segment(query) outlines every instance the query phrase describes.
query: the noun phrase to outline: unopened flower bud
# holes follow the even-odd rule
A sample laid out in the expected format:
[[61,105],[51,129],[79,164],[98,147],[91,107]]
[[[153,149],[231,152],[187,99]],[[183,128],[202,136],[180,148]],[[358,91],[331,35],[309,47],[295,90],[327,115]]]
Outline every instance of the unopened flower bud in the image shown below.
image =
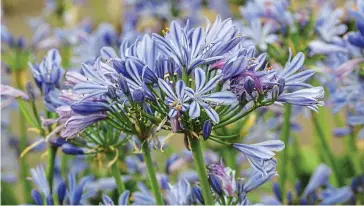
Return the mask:
[[280,95],[283,91],[285,86],[285,80],[286,79],[283,78],[279,79],[278,83],[279,83],[278,87],[279,85],[279,93]]
[[80,148],[71,144],[67,143],[62,145],[62,150],[65,154],[74,155],[83,155],[84,153],[84,151]]
[[212,121],[210,120],[206,120],[203,124],[202,130],[203,132],[203,139],[206,141],[209,137],[211,133],[212,127]]
[[204,201],[201,188],[200,187],[195,185],[195,186],[192,187],[192,198],[193,200],[197,200],[203,205],[204,205]]
[[282,201],[282,195],[281,191],[280,186],[277,182],[274,182],[272,188],[273,186],[273,192],[276,197],[279,201]]
[[22,49],[24,49],[26,45],[24,37],[20,36],[17,40],[16,44],[17,48]]
[[222,185],[219,179],[216,175],[212,174],[209,174],[209,181],[210,185],[212,188],[219,196],[223,196],[223,190]]
[[126,80],[125,77],[124,77],[120,75],[118,79],[118,85],[121,90],[124,94],[128,96],[130,94],[130,90]]
[[117,99],[117,97],[116,88],[113,86],[109,85],[108,88],[108,94],[107,92],[108,96],[112,99]]
[[279,93],[279,88],[276,84],[274,87],[273,85],[272,94],[272,99],[273,101],[277,100]]
[[141,89],[137,89],[133,91],[132,96],[133,101],[137,103],[143,103],[145,99],[145,95],[143,90]]
[[55,147],[60,147],[64,144],[67,143],[65,139],[60,137],[56,137],[58,138],[50,138],[49,141],[50,144]]
[[65,182],[61,181],[59,184],[58,189],[57,187],[57,192],[58,200],[59,204],[63,204],[64,199],[66,194],[66,188],[67,190]]
[[255,86],[254,80],[250,77],[247,77],[247,78],[244,84],[244,88],[248,94],[252,94],[254,90]]
[[31,196],[34,202],[38,205],[43,205],[43,199],[41,195],[36,189],[32,189],[31,194]]
[[241,95],[239,97],[239,101],[240,105],[245,105],[247,102],[246,96],[247,97],[246,91],[243,91]]

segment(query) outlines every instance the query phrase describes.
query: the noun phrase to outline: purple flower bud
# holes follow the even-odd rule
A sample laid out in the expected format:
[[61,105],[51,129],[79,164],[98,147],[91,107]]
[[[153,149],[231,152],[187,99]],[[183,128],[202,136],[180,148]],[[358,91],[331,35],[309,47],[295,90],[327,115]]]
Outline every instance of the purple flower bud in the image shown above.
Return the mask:
[[200,187],[195,185],[195,186],[192,187],[192,197],[193,201],[198,201],[203,205],[204,205],[204,201],[201,188]]
[[239,97],[239,101],[240,105],[245,105],[247,103],[246,94],[247,96],[246,91],[243,91],[241,95]]
[[54,205],[54,201],[52,196],[50,195],[46,197],[46,204],[49,205]]
[[219,196],[223,196],[223,190],[222,185],[219,179],[216,175],[212,174],[209,174],[209,181],[210,185],[212,188]]
[[55,147],[60,147],[64,144],[67,143],[65,139],[60,137],[56,137],[58,138],[50,138],[49,141],[50,144]]
[[137,103],[143,103],[145,99],[145,97],[144,90],[140,89],[137,89],[133,91],[132,96],[133,101]]
[[299,181],[298,180],[296,184],[295,185],[295,189],[297,197],[298,195],[299,197],[302,192],[302,183]]
[[24,49],[26,46],[25,40],[23,36],[21,36],[17,39],[17,43],[16,44],[17,48],[22,49]]
[[126,80],[125,77],[124,78],[121,74],[118,79],[118,85],[121,90],[124,94],[128,96],[130,94],[130,90]]
[[64,199],[66,194],[66,185],[63,181],[58,185],[57,192],[58,200],[59,204],[63,204]]
[[68,143],[62,145],[62,150],[65,154],[74,155],[83,155],[84,153],[83,149],[80,148]]
[[116,99],[117,97],[116,88],[113,86],[109,85],[108,88],[108,93],[107,93],[110,98],[112,99]]
[[210,120],[206,120],[203,124],[202,131],[203,129],[203,137],[205,141],[208,139],[211,133],[212,127],[212,121]]
[[285,80],[286,79],[283,78],[279,79],[278,83],[279,85],[278,84],[279,89],[279,93],[280,95],[283,91],[285,87]]
[[87,115],[101,112],[105,112],[109,110],[110,108],[110,107],[107,103],[99,101],[83,101],[81,102],[77,102],[72,104],[71,107],[72,111],[78,114],[85,115]]
[[31,194],[32,198],[35,203],[35,204],[39,205],[43,205],[43,199],[41,195],[36,189],[32,189]]
[[254,80],[250,77],[248,76],[244,84],[244,88],[248,94],[252,94],[254,90],[255,86]]
[[280,186],[277,182],[274,182],[272,186],[273,188],[273,192],[277,199],[281,202],[282,202],[282,195],[281,191]]

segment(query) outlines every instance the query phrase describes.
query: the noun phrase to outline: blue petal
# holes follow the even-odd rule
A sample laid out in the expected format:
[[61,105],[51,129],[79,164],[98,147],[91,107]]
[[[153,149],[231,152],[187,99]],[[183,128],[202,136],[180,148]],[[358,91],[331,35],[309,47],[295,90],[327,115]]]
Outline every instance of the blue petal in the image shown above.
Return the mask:
[[179,100],[182,100],[184,96],[185,92],[184,94],[185,90],[185,84],[182,80],[178,80],[176,83],[175,89],[176,87],[176,93]]
[[107,60],[110,59],[117,57],[117,55],[114,49],[110,47],[102,47],[100,51],[102,57]]
[[204,109],[209,117],[210,117],[211,120],[217,124],[218,122],[219,124],[219,117],[216,111],[209,106],[205,107],[204,108]]
[[102,195],[102,199],[104,204],[107,205],[114,205],[114,203],[112,199],[107,195],[103,194],[105,195]]
[[196,91],[200,91],[204,85],[206,80],[206,75],[204,71],[200,68],[196,68],[194,73],[195,75],[195,81],[196,87]]
[[293,74],[299,69],[301,68],[304,62],[305,57],[303,53],[301,52],[299,52],[293,59],[291,62],[287,62],[287,64],[284,71],[283,72],[282,77],[288,77]]
[[347,186],[337,189],[335,189],[326,197],[324,199],[320,204],[323,205],[333,205],[345,203],[347,201],[351,198],[352,198],[354,194],[349,186]]
[[214,78],[207,82],[207,84],[200,90],[195,92],[198,93],[200,95],[204,94],[210,91],[216,87],[218,83],[218,82],[221,78],[223,76],[219,75],[216,75]]
[[216,103],[223,105],[230,105],[238,102],[235,94],[229,91],[221,91],[223,92],[218,92],[210,94],[211,95],[205,95],[200,97],[204,100]]
[[301,198],[305,198],[313,192],[318,188],[323,185],[327,184],[329,175],[331,174],[331,170],[330,169],[327,165],[323,164],[320,164],[315,170],[310,179],[308,184],[305,189],[301,197]]
[[189,115],[191,119],[194,119],[200,116],[200,105],[197,104],[196,101],[194,101],[190,104],[189,111]]
[[128,204],[129,194],[130,196],[130,191],[128,190],[124,191],[119,197],[118,201],[118,205],[122,205],[123,206]]
[[177,98],[170,86],[169,87],[168,83],[161,79],[158,79],[158,84],[159,86],[165,94],[169,97],[174,100],[177,100]]

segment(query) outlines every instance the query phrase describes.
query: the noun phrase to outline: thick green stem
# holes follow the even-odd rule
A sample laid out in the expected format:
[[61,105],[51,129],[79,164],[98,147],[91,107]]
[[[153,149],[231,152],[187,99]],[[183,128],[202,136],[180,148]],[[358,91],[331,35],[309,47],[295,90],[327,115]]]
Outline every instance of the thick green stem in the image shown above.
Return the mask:
[[203,155],[201,147],[200,140],[196,138],[192,137],[188,137],[191,144],[192,154],[193,154],[193,158],[198,175],[199,181],[204,199],[205,204],[208,205],[214,205],[214,204],[209,183],[206,171]]
[[284,111],[284,119],[283,124],[281,130],[280,138],[284,143],[286,146],[285,148],[280,154],[279,162],[280,166],[279,168],[280,182],[281,193],[282,197],[279,197],[282,199],[282,203],[285,204],[286,203],[285,196],[285,185],[287,177],[288,169],[289,169],[287,165],[288,164],[289,152],[288,148],[289,148],[288,143],[290,135],[290,122],[292,106],[289,104],[285,104]]
[[49,185],[51,193],[52,193],[53,183],[54,175],[54,171],[56,155],[58,147],[55,147],[49,144],[48,153],[48,157],[47,170],[46,175],[47,173],[47,178]]
[[147,142],[144,142],[142,148],[146,165],[150,183],[156,200],[156,204],[158,205],[162,205],[164,204],[161,191],[157,180],[156,175],[155,169],[152,161],[151,152],[149,146]]
[[[112,166],[112,174],[114,178],[116,183],[116,187],[118,192],[118,196],[122,194],[125,190],[125,185],[123,181],[121,176],[120,171],[118,164],[118,162],[115,162]],[[112,160],[112,157],[109,158]]]
[[320,150],[324,150],[320,153],[324,156],[325,161],[329,164],[329,166],[332,168],[335,179],[335,184],[338,186],[342,186],[343,184],[342,180],[340,177],[339,170],[330,147],[327,141],[323,130],[317,115],[318,114],[312,113],[312,118],[317,136],[320,144]]

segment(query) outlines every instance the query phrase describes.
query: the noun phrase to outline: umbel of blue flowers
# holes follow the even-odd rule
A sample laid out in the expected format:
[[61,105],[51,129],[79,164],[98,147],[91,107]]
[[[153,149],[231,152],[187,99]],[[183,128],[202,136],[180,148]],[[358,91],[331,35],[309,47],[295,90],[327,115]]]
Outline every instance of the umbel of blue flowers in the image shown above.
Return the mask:
[[122,42],[119,55],[113,48],[105,47],[101,49],[101,57],[91,64],[83,64],[81,73],[71,71],[66,74],[66,85],[73,90],[62,97],[68,99],[71,112],[64,126],[63,137],[69,138],[79,133],[86,127],[98,121],[106,121],[110,124],[128,134],[137,136],[141,140],[143,152],[149,153],[148,144],[142,144],[156,136],[158,131],[163,130],[184,134],[186,147],[192,150],[206,203],[212,203],[210,191],[207,186],[208,182],[203,160],[200,144],[201,137],[235,148],[244,154],[248,159],[253,168],[259,170],[262,174],[266,174],[268,162],[272,163],[275,152],[282,150],[284,146],[283,142],[276,140],[251,145],[226,143],[220,136],[210,135],[216,129],[234,123],[258,108],[268,106],[274,103],[281,104],[294,104],[316,110],[322,103],[319,99],[323,97],[323,87],[313,87],[303,81],[312,76],[314,72],[307,70],[300,70],[304,61],[304,54],[298,53],[292,60],[290,56],[283,71],[278,71],[266,67],[266,54],[255,55],[255,47],[244,48],[242,44],[243,38],[239,31],[232,23],[231,19],[222,20],[218,15],[213,25],[208,20],[206,28],[201,27],[191,28],[187,20],[185,27],[173,21],[164,37],[157,34],[140,36],[136,41],[130,44],[126,38]]

